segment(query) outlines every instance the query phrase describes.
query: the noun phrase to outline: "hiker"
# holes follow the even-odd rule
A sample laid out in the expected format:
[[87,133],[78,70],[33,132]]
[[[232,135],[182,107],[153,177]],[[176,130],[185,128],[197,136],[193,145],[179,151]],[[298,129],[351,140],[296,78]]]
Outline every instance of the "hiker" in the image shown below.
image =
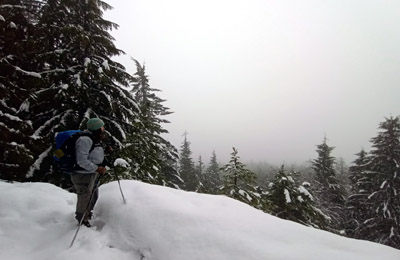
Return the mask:
[[[75,217],[80,224],[90,227],[89,221],[92,217],[92,211],[98,198],[98,192],[96,180],[98,179],[99,174],[104,175],[107,169],[103,166],[104,156],[104,151],[101,142],[104,136],[104,122],[98,118],[92,118],[88,120],[87,125],[86,135],[82,135],[77,139],[75,144],[76,160],[76,165],[71,175],[71,180],[76,190],[77,196],[77,201]],[[92,193],[93,193],[92,198],[90,198]]]

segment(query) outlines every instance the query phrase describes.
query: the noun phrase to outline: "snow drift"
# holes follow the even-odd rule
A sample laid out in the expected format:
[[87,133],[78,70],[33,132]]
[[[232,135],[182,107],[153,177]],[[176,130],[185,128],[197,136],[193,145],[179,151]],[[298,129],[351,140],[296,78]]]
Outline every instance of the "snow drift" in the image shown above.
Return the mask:
[[124,204],[117,183],[113,182],[100,187],[100,198],[95,209],[94,227],[90,228],[82,227],[72,248],[68,248],[77,227],[74,217],[76,196],[50,184],[40,183],[11,183],[0,182],[0,259],[9,260],[81,260],[95,259],[100,260],[135,260],[139,259],[176,260],[276,260],[280,259],[329,260],[358,260],[375,259],[396,260],[400,259],[400,250],[370,242],[350,239],[283,220],[264,213],[247,205],[223,196],[214,196],[181,191],[134,181],[122,181],[121,184],[128,204]]

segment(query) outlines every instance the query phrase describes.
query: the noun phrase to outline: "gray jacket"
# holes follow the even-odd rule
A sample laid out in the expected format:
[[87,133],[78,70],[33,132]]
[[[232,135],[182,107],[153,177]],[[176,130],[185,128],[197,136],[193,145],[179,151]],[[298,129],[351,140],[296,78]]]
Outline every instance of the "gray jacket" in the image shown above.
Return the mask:
[[77,139],[75,144],[76,158],[77,165],[83,169],[78,169],[73,172],[86,174],[95,173],[98,167],[104,160],[104,150],[100,144],[96,144],[93,150],[91,152],[90,150],[93,144],[93,142],[91,138],[87,136],[82,136]]

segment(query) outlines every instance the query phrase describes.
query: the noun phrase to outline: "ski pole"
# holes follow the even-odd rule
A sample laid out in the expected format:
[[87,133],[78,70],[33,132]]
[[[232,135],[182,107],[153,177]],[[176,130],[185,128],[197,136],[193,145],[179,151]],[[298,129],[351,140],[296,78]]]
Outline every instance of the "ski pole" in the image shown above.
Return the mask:
[[126,204],[126,201],[121,187],[120,180],[117,173],[114,171],[115,175],[115,176],[117,179],[119,186],[120,191],[123,199],[124,204]]
[[[121,187],[120,180],[114,167],[114,172],[116,180],[117,179],[121,195],[122,195],[122,198],[125,205],[126,203],[126,201]],[[109,151],[110,162],[109,160],[108,162],[110,168],[114,166],[112,164],[114,161],[114,157],[113,155],[116,150],[114,150],[110,147],[108,147],[112,149],[108,149]],[[116,149],[119,150],[121,149]]]
[[[124,204],[126,204],[126,202],[122,189],[120,182],[120,179],[114,167],[114,171],[115,177],[117,180],[119,187],[120,191],[123,201]],[[109,151],[110,161],[108,161],[109,166],[112,167],[113,167],[112,164],[114,161],[113,155],[116,150],[114,150],[110,147]],[[119,150],[121,149],[116,149]],[[111,160],[111,165],[110,163]]]
[[92,199],[93,199],[94,194],[98,187],[100,182],[100,179],[101,175],[99,174],[96,179],[95,182],[95,184],[91,193],[88,204],[84,213],[83,214],[78,226],[78,227],[72,240],[70,245],[70,249],[72,247],[79,231],[84,219],[85,218],[88,211],[90,207]]

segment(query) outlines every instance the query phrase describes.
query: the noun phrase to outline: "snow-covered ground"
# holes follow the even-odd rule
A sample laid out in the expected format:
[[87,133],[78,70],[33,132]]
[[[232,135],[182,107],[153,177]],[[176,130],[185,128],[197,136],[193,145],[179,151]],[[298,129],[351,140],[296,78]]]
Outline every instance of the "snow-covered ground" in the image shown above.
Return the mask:
[[95,209],[95,227],[90,228],[82,227],[72,248],[69,247],[77,227],[74,217],[76,196],[50,184],[40,183],[19,183],[11,184],[0,181],[0,259],[9,260],[115,260],[135,260],[142,259],[173,260],[284,260],[296,259],[313,260],[363,260],[372,259],[400,260],[400,250],[369,242],[349,239],[280,219],[264,213],[237,201],[221,196],[205,195],[181,191],[134,181],[122,181],[121,185],[128,203],[123,203],[117,182],[100,186],[100,198]]

